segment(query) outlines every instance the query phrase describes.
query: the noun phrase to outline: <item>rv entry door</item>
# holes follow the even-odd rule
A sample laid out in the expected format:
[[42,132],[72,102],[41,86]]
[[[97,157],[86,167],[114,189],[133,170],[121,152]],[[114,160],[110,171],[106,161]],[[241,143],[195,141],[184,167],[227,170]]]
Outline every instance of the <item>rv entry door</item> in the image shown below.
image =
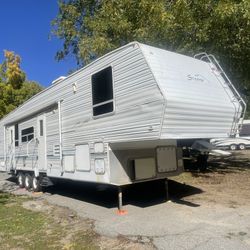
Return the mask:
[[38,169],[41,170],[45,170],[46,168],[46,128],[45,123],[46,119],[45,118],[45,114],[41,115],[40,114],[37,118],[37,140],[38,158]]
[[15,158],[15,137],[14,139],[15,131],[15,127],[13,126],[11,126],[6,128],[6,162],[5,161],[6,169],[7,171],[14,170]]

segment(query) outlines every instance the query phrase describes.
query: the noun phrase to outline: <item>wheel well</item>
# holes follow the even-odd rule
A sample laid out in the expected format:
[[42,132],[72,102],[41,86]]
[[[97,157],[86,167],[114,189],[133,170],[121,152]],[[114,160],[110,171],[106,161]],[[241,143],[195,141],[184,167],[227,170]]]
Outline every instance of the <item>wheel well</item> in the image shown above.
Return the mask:
[[34,173],[34,171],[27,171],[21,170],[17,170],[16,172],[16,176],[21,173],[21,174],[25,175],[26,174],[30,174],[32,176]]

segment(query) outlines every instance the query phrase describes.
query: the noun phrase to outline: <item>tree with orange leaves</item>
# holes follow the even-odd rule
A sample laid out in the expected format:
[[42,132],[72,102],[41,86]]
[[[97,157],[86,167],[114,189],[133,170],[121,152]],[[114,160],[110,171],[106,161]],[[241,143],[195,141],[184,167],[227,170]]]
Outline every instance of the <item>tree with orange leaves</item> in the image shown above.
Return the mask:
[[33,81],[27,81],[25,73],[22,70],[20,66],[21,62],[21,57],[13,52],[5,50],[4,53],[5,59],[1,65],[0,63],[0,118],[1,118],[10,112],[25,101],[34,95],[42,90],[42,87],[37,83]]

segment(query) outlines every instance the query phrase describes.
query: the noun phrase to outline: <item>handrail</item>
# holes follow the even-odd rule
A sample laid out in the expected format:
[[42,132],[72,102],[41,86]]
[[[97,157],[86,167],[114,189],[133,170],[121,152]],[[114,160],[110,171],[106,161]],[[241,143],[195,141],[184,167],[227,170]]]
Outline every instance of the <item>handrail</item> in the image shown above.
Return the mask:
[[[232,100],[233,104],[235,108],[235,113],[234,120],[232,124],[230,135],[235,135],[240,127],[242,126],[246,111],[247,105],[246,107],[246,103],[243,99],[230,80],[222,68],[217,60],[214,55],[210,54],[209,55],[205,52],[201,52],[203,53],[196,54],[194,57],[194,58],[205,61],[206,60],[207,61],[208,60],[210,68],[212,67],[211,64],[216,67],[216,69],[220,71],[220,76],[221,74],[223,79],[224,78],[227,85],[233,93],[234,96],[240,105],[237,110],[234,102],[236,100]],[[240,114],[240,118],[239,123],[238,125],[238,115]],[[216,74],[215,75],[221,83],[220,77],[219,79]],[[242,111],[240,112],[240,106],[242,107]]]
[[239,99],[239,102],[240,100],[243,104],[245,109],[246,107],[246,103],[237,90],[234,86],[231,81],[226,74],[222,68],[217,60],[214,55],[210,54],[209,57],[213,58],[214,62],[215,60],[216,66],[218,66],[220,70],[226,78],[228,82],[226,83],[229,83],[232,88]]
[[29,146],[31,142],[35,140],[35,138],[32,138],[26,145],[26,154],[28,158],[29,156]]

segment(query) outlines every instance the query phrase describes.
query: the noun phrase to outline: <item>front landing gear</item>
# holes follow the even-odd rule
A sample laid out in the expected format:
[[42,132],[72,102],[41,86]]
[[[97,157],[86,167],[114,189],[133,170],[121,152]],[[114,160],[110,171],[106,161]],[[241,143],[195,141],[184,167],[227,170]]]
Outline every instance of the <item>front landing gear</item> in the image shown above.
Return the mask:
[[168,203],[169,199],[169,192],[168,179],[166,178],[164,182],[165,186],[165,190],[166,200]]
[[118,209],[117,214],[119,215],[123,215],[127,214],[127,211],[123,209],[123,199],[122,186],[118,186]]

